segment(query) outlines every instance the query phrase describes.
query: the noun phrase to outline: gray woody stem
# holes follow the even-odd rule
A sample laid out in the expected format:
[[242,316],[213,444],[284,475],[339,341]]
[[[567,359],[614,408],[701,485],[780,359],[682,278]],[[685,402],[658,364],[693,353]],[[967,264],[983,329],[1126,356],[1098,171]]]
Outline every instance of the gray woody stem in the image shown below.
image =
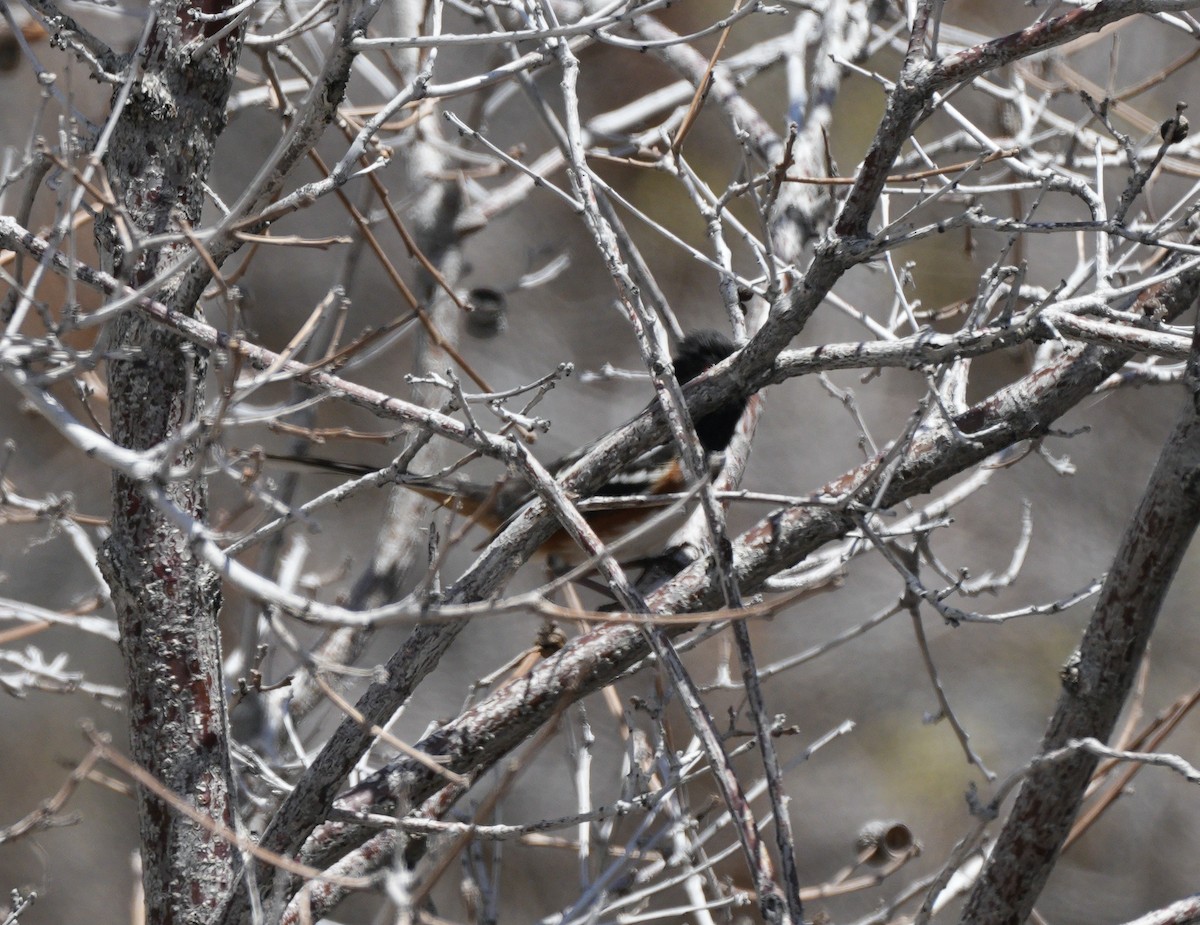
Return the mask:
[[[129,689],[131,750],[134,760],[170,790],[228,829],[234,826],[228,732],[217,621],[220,599],[218,578],[193,555],[174,523],[152,502],[146,482],[116,473],[113,483],[112,532],[99,557],[117,611]],[[240,30],[217,39],[225,20],[195,18],[195,11],[218,15],[225,7],[219,0],[194,4],[176,1],[160,4],[143,56],[128,66],[139,69],[126,103],[111,115],[113,132],[103,163],[120,205],[97,222],[97,244],[107,269],[136,288],[150,280],[190,249],[187,243],[142,250],[136,244],[141,237],[178,229],[180,217],[195,225],[201,218],[203,190],[241,47]],[[206,485],[196,468],[198,449],[188,430],[194,427],[203,392],[205,360],[192,344],[138,312],[127,312],[106,333],[120,357],[109,361],[108,380],[112,436],[120,445],[134,449],[167,446],[166,462],[186,473],[160,487],[197,519],[206,516]],[[184,818],[144,790],[138,793],[147,921],[172,925],[209,923],[226,896],[239,867],[239,852],[222,837]],[[155,296],[181,313],[194,312],[169,286]]]
[[[1167,441],[1138,508],[1126,530],[1079,649],[1078,672],[1068,679],[1041,746],[1045,752],[1064,747],[1071,741],[1087,738],[1107,740],[1126,700],[1165,597],[1200,518],[1200,336],[1198,330],[1187,370],[1188,397],[1174,430]],[[977,925],[1015,925],[1026,920],[1058,857],[1099,757],[1081,749],[1066,761],[1041,765],[1033,771],[1021,789],[991,857],[963,913],[962,922]]]

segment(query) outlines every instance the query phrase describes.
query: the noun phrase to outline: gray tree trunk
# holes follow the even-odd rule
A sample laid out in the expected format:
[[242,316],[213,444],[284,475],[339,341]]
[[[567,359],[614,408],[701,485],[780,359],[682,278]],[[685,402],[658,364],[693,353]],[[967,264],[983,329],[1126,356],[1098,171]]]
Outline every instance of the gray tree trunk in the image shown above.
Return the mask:
[[[117,473],[113,481],[112,533],[100,557],[117,608],[130,697],[130,733],[133,758],[174,794],[216,823],[233,828],[232,784],[217,621],[220,599],[218,578],[192,554],[185,537],[150,497],[150,486]],[[216,42],[199,56],[194,46],[214,34],[225,22],[195,20],[192,12],[220,13],[222,4],[170,2],[159,7],[129,99],[118,114],[104,164],[120,208],[108,211],[97,227],[98,247],[111,272],[134,287],[143,286],[192,246],[155,247],[129,252],[129,240],[180,229],[179,216],[192,225],[200,221],[204,182],[220,130],[240,44],[240,31]],[[160,486],[177,505],[201,520],[206,512],[206,485],[197,468],[197,440],[179,438],[202,408],[205,358],[181,337],[132,311],[117,323],[111,347],[122,356],[107,364],[112,436],[123,446],[142,450],[173,440],[170,464],[186,472]],[[147,920],[160,925],[208,922],[227,893],[241,861],[235,846],[143,788],[139,791],[139,811]],[[194,312],[169,285],[152,295],[178,311]]]

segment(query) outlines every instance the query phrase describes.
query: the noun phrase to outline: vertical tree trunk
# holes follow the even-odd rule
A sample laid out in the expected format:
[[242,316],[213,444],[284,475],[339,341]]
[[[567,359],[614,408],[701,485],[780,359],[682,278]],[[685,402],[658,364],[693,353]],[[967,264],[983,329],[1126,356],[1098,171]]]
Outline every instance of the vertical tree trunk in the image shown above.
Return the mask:
[[[113,486],[112,533],[100,556],[117,610],[130,695],[132,757],[178,796],[222,826],[233,827],[232,785],[217,622],[220,600],[218,578],[193,556],[184,538],[150,498],[146,485],[117,474]],[[192,4],[175,1],[160,5],[148,39],[129,101],[118,113],[104,164],[124,216],[110,212],[96,225],[100,251],[110,270],[131,285],[142,286],[184,253],[183,246],[127,251],[129,240],[180,229],[179,215],[193,224],[199,221],[213,148],[225,121],[224,110],[240,45],[240,31],[218,40],[200,54],[195,50],[227,23],[222,20],[198,20],[193,13],[214,14],[225,8],[220,1]],[[179,438],[201,409],[206,360],[194,348],[136,313],[129,313],[116,322],[109,341],[118,357],[107,364],[112,437],[124,446],[142,449]],[[143,789],[138,796],[147,920],[160,925],[208,922],[228,892],[239,865],[238,849]],[[188,471],[163,487],[174,502],[199,519],[206,514],[206,487],[198,470],[190,469],[199,452],[193,439],[175,447],[171,465]],[[153,295],[182,312],[196,311],[168,286]]]
[[[1078,652],[1078,657],[1043,738],[1042,751],[1051,752],[1086,738],[1108,741],[1132,688],[1164,600],[1200,522],[1200,327],[1196,328],[1186,374],[1187,398],[1173,431],[1163,449],[1138,508],[1125,531]],[[961,925],[1019,925],[1027,920],[1058,859],[1098,762],[1097,755],[1081,750],[1066,759],[1035,768],[1026,779],[960,919]]]

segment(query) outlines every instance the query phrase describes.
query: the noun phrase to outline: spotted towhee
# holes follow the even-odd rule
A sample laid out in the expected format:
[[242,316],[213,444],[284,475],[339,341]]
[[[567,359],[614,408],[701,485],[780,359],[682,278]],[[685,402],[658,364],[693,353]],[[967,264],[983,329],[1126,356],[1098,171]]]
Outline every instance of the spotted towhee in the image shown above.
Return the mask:
[[[681,492],[688,488],[675,445],[671,443],[643,453],[593,493],[585,516],[590,526],[606,544],[625,534],[658,508],[649,498]],[[460,513],[495,535],[535,494],[522,477],[509,476],[489,484],[449,478],[402,482],[408,488]],[[702,330],[685,335],[672,359],[676,377],[681,384],[692,380],[732,354],[735,348],[730,340],[716,331]],[[738,397],[694,420],[695,430],[711,466],[719,466],[720,456],[729,445],[746,405],[746,397]],[[268,459],[297,463],[307,468],[357,475],[378,471],[376,467],[311,457],[274,456],[268,453]],[[548,558],[569,562],[578,552],[572,540],[560,529],[538,550]],[[552,463],[548,468],[555,476],[587,454],[593,446],[589,444]],[[594,502],[617,498],[626,500],[607,509]]]

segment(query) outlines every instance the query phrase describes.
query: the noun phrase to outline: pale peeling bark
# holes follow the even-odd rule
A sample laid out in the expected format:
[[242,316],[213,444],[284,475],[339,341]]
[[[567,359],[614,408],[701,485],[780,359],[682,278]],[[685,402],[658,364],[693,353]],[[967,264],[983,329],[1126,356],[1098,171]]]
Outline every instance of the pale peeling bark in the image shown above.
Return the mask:
[[[145,484],[117,473],[113,486],[112,534],[100,557],[118,615],[130,696],[132,757],[178,797],[227,829],[234,823],[226,714],[217,623],[220,599],[218,578],[192,554],[184,537],[151,500]],[[191,12],[219,13],[223,3],[160,5],[145,51],[129,101],[119,113],[105,161],[108,177],[135,237],[180,229],[179,215],[194,224],[200,220],[205,179],[219,132],[240,42],[240,32],[223,39],[198,56],[194,45],[219,31],[225,21],[195,21]],[[108,362],[108,382],[112,437],[123,446],[143,449],[176,439],[196,419],[202,400],[205,357],[194,347],[141,314],[130,312],[115,323],[110,342],[122,358]],[[227,893],[241,861],[230,843],[142,789],[139,800],[147,920],[159,925],[209,922]],[[146,283],[181,254],[185,248],[157,248],[126,254],[117,220],[110,212],[96,227],[100,251],[114,274],[135,287]],[[193,469],[198,449],[191,440],[179,442],[171,462],[190,471],[162,487],[175,502],[198,519],[206,516],[205,480]],[[174,305],[175,293],[168,286],[155,297],[188,313],[194,305]]]

